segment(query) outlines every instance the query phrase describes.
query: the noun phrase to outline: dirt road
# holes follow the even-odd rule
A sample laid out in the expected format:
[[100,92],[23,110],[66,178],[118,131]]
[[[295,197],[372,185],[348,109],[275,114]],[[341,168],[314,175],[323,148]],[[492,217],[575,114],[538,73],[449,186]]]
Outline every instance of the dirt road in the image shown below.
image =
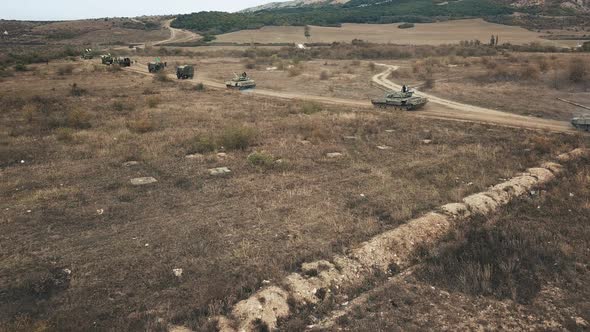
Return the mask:
[[[491,124],[508,127],[547,131],[551,132],[572,133],[577,132],[569,123],[560,121],[541,119],[533,117],[527,117],[459,103],[447,100],[424,93],[419,93],[430,99],[430,103],[423,109],[414,113],[418,117],[452,120],[456,121]],[[292,100],[303,100],[329,104],[368,108],[372,107],[370,101],[338,98],[262,89],[254,89],[243,93]],[[388,80],[389,74],[398,68],[397,66],[378,64],[386,67],[386,70],[372,77],[373,82],[389,90],[400,90],[400,86]],[[202,76],[198,81],[185,81],[186,84],[195,84],[202,83],[210,88],[225,89],[223,82],[214,81]],[[145,75],[150,75],[145,64],[139,63],[128,70]],[[177,79],[173,76],[169,75],[173,79]]]
[[201,36],[193,32],[186,30],[178,29],[171,27],[171,24],[174,19],[172,19],[164,22],[163,27],[169,29],[171,33],[171,35],[168,39],[151,44],[154,46],[162,46],[167,44],[176,43],[180,43],[193,42],[201,39]]
[[[467,121],[493,124],[518,128],[536,129],[557,132],[575,132],[576,130],[567,122],[528,117],[456,102],[440,98],[430,94],[424,93],[414,89],[416,93],[429,99],[429,104],[423,109],[416,113],[417,115],[432,118],[449,119],[461,121]],[[392,72],[398,69],[398,66],[377,63],[376,65],[386,67],[385,71],[373,76],[372,81],[388,90],[401,90],[401,86],[390,81],[388,78]]]

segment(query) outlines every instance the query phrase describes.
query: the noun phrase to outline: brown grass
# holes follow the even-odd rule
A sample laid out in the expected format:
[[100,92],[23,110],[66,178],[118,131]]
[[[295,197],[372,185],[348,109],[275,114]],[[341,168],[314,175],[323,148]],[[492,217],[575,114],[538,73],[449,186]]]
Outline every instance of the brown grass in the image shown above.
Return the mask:
[[[228,92],[211,90],[189,95],[174,84],[162,85],[147,77],[101,72],[76,80],[93,94],[66,98],[71,87],[68,82],[43,75],[33,80],[28,73],[0,82],[0,88],[27,87],[0,97],[0,164],[5,180],[0,185],[3,219],[0,225],[4,237],[0,268],[0,325],[31,330],[40,325],[53,330],[159,330],[171,323],[202,329],[210,317],[222,312],[260,287],[264,280],[279,280],[308,260],[330,257],[376,234],[395,227],[431,208],[483,189],[558,152],[581,144],[581,138],[424,119],[417,121],[413,114],[387,113],[340,106],[320,105],[324,111],[305,116],[302,103],[242,95],[238,107],[228,107]],[[125,89],[125,103],[146,98],[142,93],[145,88],[159,91],[163,107],[125,114],[113,107],[113,96]],[[91,127],[63,135],[46,126],[50,118],[68,119],[68,111],[86,111]],[[285,160],[289,166],[262,170],[247,159],[254,151]],[[133,187],[130,178],[153,176],[159,181],[151,186]],[[225,177],[211,177],[207,169],[227,166],[233,173]],[[202,152],[202,159],[185,159],[186,153]],[[328,152],[343,152],[342,159],[325,158]],[[181,279],[172,275],[175,267],[185,270]],[[271,158],[255,158],[254,164],[265,165]],[[137,160],[140,165],[125,167],[120,164]],[[419,144],[426,136],[434,141],[429,145]],[[391,145],[391,150],[378,150],[377,145]],[[224,146],[227,156],[213,153]],[[547,136],[548,142],[533,140],[538,136]],[[63,275],[65,268],[72,271],[70,278]],[[342,138],[355,135],[355,141]]]

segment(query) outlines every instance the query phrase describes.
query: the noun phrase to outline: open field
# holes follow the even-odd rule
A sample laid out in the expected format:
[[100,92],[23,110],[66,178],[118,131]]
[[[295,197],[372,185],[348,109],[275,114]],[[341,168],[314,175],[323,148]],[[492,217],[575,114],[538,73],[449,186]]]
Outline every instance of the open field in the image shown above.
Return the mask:
[[[191,86],[162,81],[125,71],[111,71],[87,61],[36,66],[0,81],[2,110],[0,128],[1,223],[0,324],[5,330],[67,329],[159,330],[170,324],[182,324],[197,330],[204,329],[208,317],[225,312],[234,303],[250,295],[267,280],[279,280],[304,261],[329,257],[442,203],[456,201],[559,153],[584,144],[585,138],[569,135],[552,135],[473,124],[416,118],[413,114],[380,112],[352,107],[279,100],[248,94],[213,90],[199,91]],[[131,178],[153,176],[159,182],[145,186],[130,185]],[[232,174],[216,178],[207,172],[213,167],[230,167]],[[173,269],[183,268],[182,277],[174,276]],[[331,158],[326,154],[335,152],[343,154]],[[134,160],[136,165],[121,165]]]
[[[312,26],[310,41],[326,43],[337,42],[349,42],[354,39],[359,39],[371,42],[380,43],[427,45],[456,44],[463,40],[473,40],[478,39],[484,43],[489,42],[491,34],[498,35],[501,43],[524,44],[534,42],[544,44],[568,47],[577,45],[577,41],[553,41],[540,38],[540,33],[530,31],[520,27],[503,25],[487,22],[481,19],[470,19],[421,24],[416,24],[415,28],[405,29],[399,29],[397,24],[343,24],[341,28]],[[265,27],[258,30],[245,30],[219,35],[216,41],[221,42],[227,42],[246,43],[250,42],[265,43],[304,43],[309,42],[304,36],[304,27]]]
[[[527,116],[568,121],[574,116],[584,114],[585,110],[557,100],[563,98],[585,105],[590,105],[590,94],[585,79],[575,82],[571,82],[571,74],[588,70],[589,57],[585,55],[555,54],[533,54],[519,53],[502,56],[478,57],[436,57],[416,60],[378,61],[382,63],[399,66],[389,79],[396,83],[417,87],[431,95],[489,109]],[[220,84],[237,73],[245,71],[257,81],[258,88],[276,92],[347,99],[367,102],[372,98],[382,96],[384,88],[372,82],[373,76],[386,69],[372,61],[344,60],[318,60],[295,62],[278,58],[211,58],[167,57],[172,68],[176,64],[194,64],[197,68],[197,80],[216,82]],[[141,64],[152,60],[148,57],[138,57]],[[433,104],[426,106],[426,110],[441,107]],[[421,89],[431,79],[432,87]],[[580,62],[581,68],[571,68]]]

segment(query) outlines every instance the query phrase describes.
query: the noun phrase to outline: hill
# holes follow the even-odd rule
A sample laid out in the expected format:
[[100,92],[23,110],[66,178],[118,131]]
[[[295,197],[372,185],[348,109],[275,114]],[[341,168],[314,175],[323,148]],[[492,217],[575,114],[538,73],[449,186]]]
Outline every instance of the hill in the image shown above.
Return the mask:
[[506,5],[487,0],[468,0],[436,3],[431,0],[390,0],[386,1],[368,0],[333,1],[299,0],[290,4],[296,7],[280,4],[270,5],[264,10],[253,10],[237,13],[211,12],[202,12],[179,16],[173,23],[172,27],[195,30],[202,33],[217,34],[246,29],[255,29],[265,26],[299,26],[308,25],[331,26],[339,26],[343,23],[379,23],[377,24],[404,22],[430,22],[449,19],[496,16],[513,14],[514,10]]

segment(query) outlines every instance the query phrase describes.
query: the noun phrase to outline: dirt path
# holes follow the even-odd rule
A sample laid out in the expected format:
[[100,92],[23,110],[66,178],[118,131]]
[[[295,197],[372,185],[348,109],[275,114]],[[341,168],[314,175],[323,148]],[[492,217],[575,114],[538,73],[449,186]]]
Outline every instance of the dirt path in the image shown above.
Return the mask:
[[161,46],[166,44],[177,43],[183,43],[196,41],[202,38],[201,36],[193,32],[186,30],[178,29],[171,27],[171,24],[174,19],[172,19],[164,22],[163,27],[169,29],[171,33],[171,35],[168,39],[151,44],[154,46]]
[[[414,89],[417,93],[429,99],[429,104],[422,110],[417,113],[420,116],[435,118],[494,124],[511,127],[544,130],[555,132],[575,132],[576,130],[567,122],[529,117],[494,110],[460,103],[440,98],[430,94],[424,93]],[[389,90],[401,90],[401,86],[392,82],[388,78],[391,73],[399,68],[398,66],[377,63],[376,65],[386,67],[386,70],[372,77],[373,82]]]
[[[446,100],[429,94],[419,93],[430,99],[430,103],[423,109],[415,113],[417,117],[451,120],[456,121],[491,124],[514,128],[520,128],[552,132],[571,133],[578,132],[567,122],[542,119],[517,115]],[[292,100],[302,100],[330,104],[367,108],[372,107],[370,101],[347,99],[278,91],[263,89],[253,89],[243,93]],[[372,81],[388,90],[400,90],[401,86],[387,80],[392,71],[397,70],[398,66],[376,64],[388,68],[373,77]],[[200,81],[184,81],[188,84],[195,84],[202,83],[210,88],[225,89],[225,85],[221,82],[214,81],[206,77],[201,77]],[[129,70],[146,75],[150,75],[145,64],[139,63],[135,66],[130,68]],[[177,79],[170,74],[171,79]]]

